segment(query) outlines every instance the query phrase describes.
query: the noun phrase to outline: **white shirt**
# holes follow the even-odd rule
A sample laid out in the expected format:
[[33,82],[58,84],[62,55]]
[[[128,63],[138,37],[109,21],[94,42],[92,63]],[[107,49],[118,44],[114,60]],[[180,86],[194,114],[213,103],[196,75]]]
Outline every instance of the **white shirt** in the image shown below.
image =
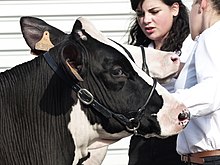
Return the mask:
[[204,31],[197,39],[194,51],[190,55],[176,82],[175,87],[176,91],[173,95],[185,104],[189,110],[191,114],[191,119],[189,123],[185,129],[178,135],[177,142],[177,152],[181,154],[186,154],[199,152],[207,150],[211,150],[220,149],[220,43],[220,21]]

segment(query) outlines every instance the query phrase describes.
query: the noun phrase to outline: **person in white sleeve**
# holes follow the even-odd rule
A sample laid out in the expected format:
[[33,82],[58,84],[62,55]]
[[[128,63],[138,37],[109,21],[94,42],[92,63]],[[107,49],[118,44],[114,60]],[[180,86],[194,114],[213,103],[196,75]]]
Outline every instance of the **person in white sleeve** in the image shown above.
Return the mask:
[[191,114],[191,120],[185,129],[178,135],[177,142],[177,152],[181,155],[182,161],[186,162],[186,163],[195,165],[199,164],[210,165],[220,165],[220,0],[193,0],[192,7],[190,13],[190,28],[191,36],[196,42],[194,49],[188,58],[175,84],[176,91],[173,95],[184,103],[188,108]]

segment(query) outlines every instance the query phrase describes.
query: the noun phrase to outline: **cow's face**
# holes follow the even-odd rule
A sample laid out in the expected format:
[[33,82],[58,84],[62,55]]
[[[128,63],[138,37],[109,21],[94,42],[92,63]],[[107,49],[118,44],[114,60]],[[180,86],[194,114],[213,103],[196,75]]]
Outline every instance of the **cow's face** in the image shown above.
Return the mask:
[[[105,108],[100,108],[99,110],[89,105],[82,104],[82,108],[88,116],[89,121],[92,125],[96,124],[100,124],[105,131],[109,133],[119,133],[125,131],[132,133],[140,134],[146,137],[153,135],[164,136],[175,134],[182,130],[187,124],[189,115],[185,106],[176,100],[162,87],[157,83],[154,89],[154,80],[144,72],[133,62],[122,48],[112,41],[104,37],[100,32],[95,29],[89,21],[83,18],[79,18],[75,23],[73,28],[71,34],[67,35],[43,22],[39,24],[44,27],[37,30],[42,29],[41,34],[46,31],[53,36],[57,35],[59,39],[55,40],[57,41],[54,45],[52,40],[51,44],[40,44],[37,42],[32,42],[33,44],[29,44],[36,54],[38,48],[42,48],[43,51],[49,51],[53,57],[55,53],[59,62],[61,62],[65,69],[78,83],[81,87],[86,89],[91,93],[98,103],[97,105],[101,104]],[[36,23],[35,18],[25,17],[21,20],[22,30],[27,42],[29,42],[30,38],[27,32],[31,32],[29,24],[27,22],[31,21]],[[132,50],[138,48],[132,46]],[[95,113],[97,117],[93,117]]]

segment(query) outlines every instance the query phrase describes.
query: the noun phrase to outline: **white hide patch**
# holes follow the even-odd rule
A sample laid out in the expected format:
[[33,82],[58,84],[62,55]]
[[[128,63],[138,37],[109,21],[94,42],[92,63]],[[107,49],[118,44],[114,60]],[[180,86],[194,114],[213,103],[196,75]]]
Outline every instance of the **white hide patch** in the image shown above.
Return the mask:
[[68,129],[69,129],[73,139],[74,139],[74,143],[76,147],[75,152],[74,163],[73,161],[72,165],[76,165],[77,164],[79,159],[88,155],[88,150],[92,151],[93,150],[108,146],[109,145],[121,139],[122,138],[129,136],[130,134],[125,131],[115,134],[110,134],[105,131],[104,130],[101,125],[95,124],[96,125],[91,125],[87,118],[86,114],[81,110],[81,106],[78,100],[78,103],[72,107],[72,111],[70,114],[70,122],[68,125]]
[[75,150],[75,154],[74,161],[72,164],[75,165],[77,164],[79,159],[88,155],[88,151],[87,146],[89,146],[90,138],[97,138],[98,136],[98,134],[94,131],[87,118],[83,111],[81,109],[79,101],[77,104],[72,107],[72,111],[70,114],[70,122],[68,125],[68,129],[69,129],[73,139],[74,139],[74,143],[76,148]]
[[106,147],[103,147],[95,149],[89,150],[90,154],[90,158],[88,159],[84,162],[83,161],[83,165],[101,165],[105,157],[107,152],[108,146],[104,146]]

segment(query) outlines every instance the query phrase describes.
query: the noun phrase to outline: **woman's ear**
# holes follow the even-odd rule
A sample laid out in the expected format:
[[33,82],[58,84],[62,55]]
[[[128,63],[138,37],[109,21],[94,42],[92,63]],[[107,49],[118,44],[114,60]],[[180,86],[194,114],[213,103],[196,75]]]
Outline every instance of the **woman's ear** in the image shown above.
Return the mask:
[[[206,10],[208,6],[208,4],[207,0],[198,0],[198,2],[200,5],[200,10]],[[209,5],[211,5],[210,3]]]
[[176,2],[172,4],[174,5],[171,6],[171,9],[173,16],[177,16],[179,13],[179,6],[180,8],[179,3]]

